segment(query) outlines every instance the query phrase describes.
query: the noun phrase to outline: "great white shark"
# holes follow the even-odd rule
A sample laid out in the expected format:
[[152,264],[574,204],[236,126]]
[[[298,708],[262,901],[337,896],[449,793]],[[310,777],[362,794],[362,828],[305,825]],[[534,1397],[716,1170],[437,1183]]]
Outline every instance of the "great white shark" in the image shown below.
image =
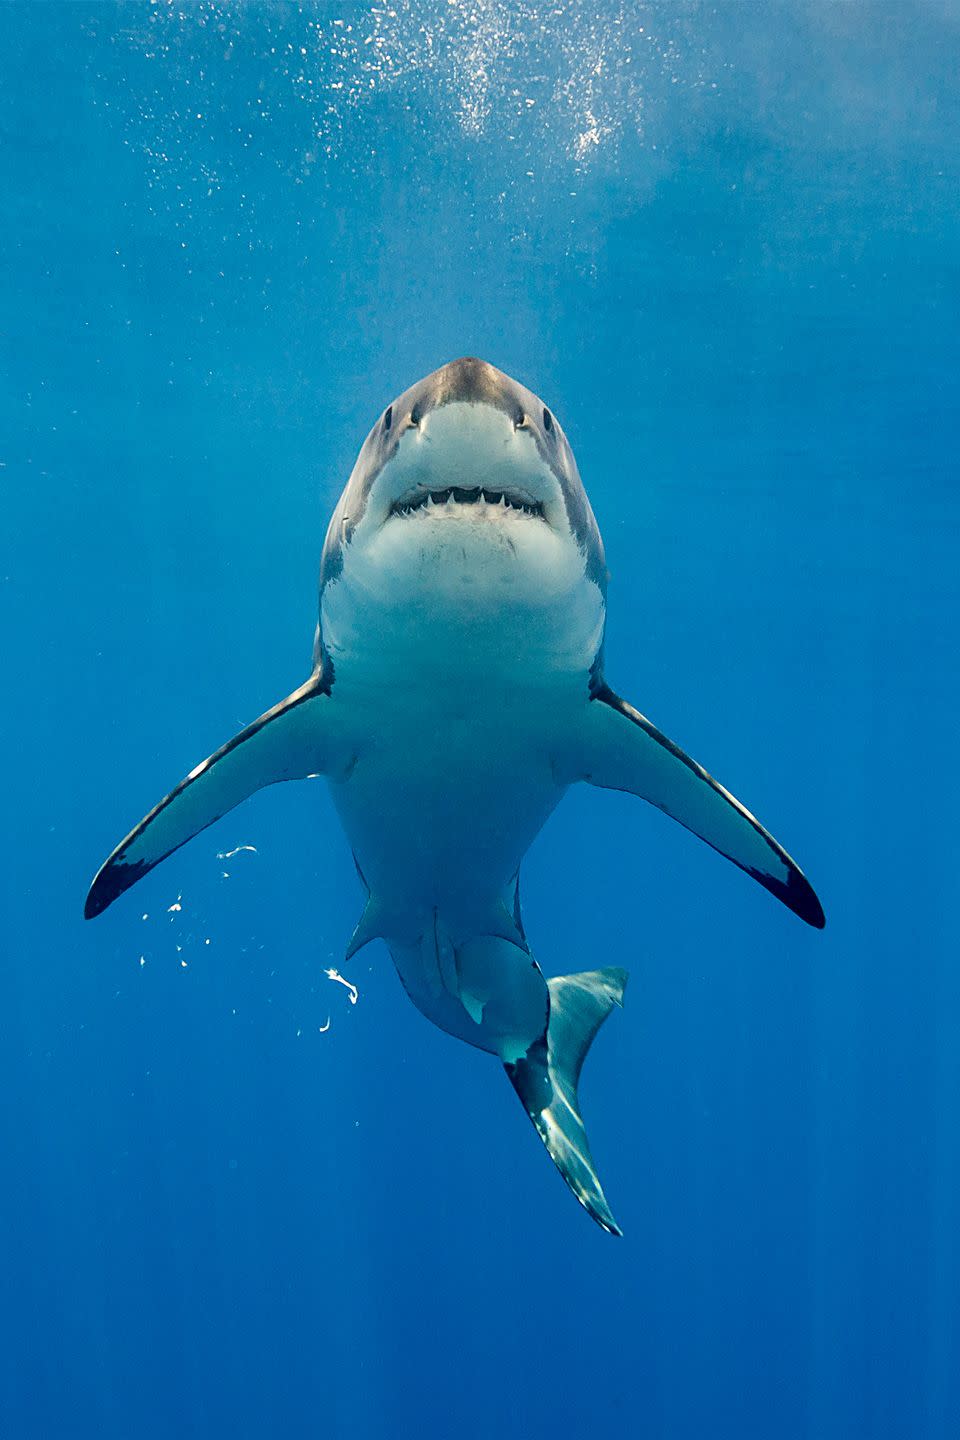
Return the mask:
[[533,955],[521,918],[518,871],[527,849],[568,788],[578,782],[632,793],[652,803],[743,869],[810,926],[825,925],[822,907],[800,868],[747,808],[606,683],[603,660],[607,573],[602,540],[569,443],[557,418],[533,392],[482,360],[467,357],[445,365],[407,390],[383,411],[367,437],[329,525],[322,554],[313,667],[305,682],[197,766],[118,844],[92,881],[84,914],[95,917],[154,866],[261,787],[283,780],[325,776],[368,897],[346,957],[377,937],[385,941],[410,999],[434,1025],[498,1058],[565,1182],[605,1230],[620,1234],[597,1175],[579,1108],[577,1088],[582,1063],[598,1027],[623,996],[627,973],[616,966],[546,979]]

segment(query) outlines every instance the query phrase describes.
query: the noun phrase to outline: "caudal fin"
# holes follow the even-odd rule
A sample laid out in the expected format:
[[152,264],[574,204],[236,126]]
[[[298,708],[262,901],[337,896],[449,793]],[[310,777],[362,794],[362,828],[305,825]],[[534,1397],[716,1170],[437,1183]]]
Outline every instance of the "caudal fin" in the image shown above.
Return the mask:
[[546,1035],[534,1044],[522,1059],[504,1067],[552,1159],[572,1192],[602,1228],[617,1236],[622,1233],[613,1217],[595,1169],[579,1108],[577,1086],[585,1056],[599,1027],[615,1005],[621,1005],[628,974],[619,967],[608,968],[549,979],[550,1011]]

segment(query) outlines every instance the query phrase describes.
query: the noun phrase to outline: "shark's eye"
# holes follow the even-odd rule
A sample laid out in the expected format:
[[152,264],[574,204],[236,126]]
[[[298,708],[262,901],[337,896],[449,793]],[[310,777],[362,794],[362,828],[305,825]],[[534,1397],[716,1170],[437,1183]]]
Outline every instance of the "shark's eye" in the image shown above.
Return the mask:
[[415,427],[419,426],[421,419],[421,412],[419,404],[415,404],[411,410],[410,419],[410,423]]
[[515,412],[514,417],[514,423],[515,429],[523,428],[526,423],[527,417],[522,407],[518,407]]
[[389,432],[392,424],[392,404],[386,411],[384,417],[383,424],[385,432]]
[[553,431],[553,419],[549,410],[544,407],[543,414],[543,423],[545,431],[549,433]]

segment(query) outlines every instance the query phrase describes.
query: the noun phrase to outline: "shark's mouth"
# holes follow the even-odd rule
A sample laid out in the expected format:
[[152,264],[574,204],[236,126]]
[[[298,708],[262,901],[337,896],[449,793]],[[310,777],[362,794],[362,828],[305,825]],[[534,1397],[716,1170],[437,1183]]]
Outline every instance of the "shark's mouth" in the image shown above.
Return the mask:
[[490,511],[516,512],[541,519],[545,518],[544,505],[501,490],[452,486],[444,489],[420,492],[394,501],[390,509],[390,515],[407,516],[420,512],[432,513],[437,511],[448,513],[460,506],[470,506]]

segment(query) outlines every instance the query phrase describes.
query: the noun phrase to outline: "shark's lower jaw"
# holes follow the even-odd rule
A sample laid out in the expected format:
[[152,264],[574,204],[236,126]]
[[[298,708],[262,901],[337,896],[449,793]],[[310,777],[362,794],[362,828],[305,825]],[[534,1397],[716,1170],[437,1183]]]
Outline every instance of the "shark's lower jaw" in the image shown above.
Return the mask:
[[528,500],[501,490],[451,486],[443,489],[423,491],[394,501],[390,508],[390,516],[408,517],[417,513],[446,519],[465,515],[464,506],[475,512],[471,518],[479,518],[481,513],[494,512],[489,518],[497,518],[497,513],[529,516],[545,520],[544,506],[540,502]]

